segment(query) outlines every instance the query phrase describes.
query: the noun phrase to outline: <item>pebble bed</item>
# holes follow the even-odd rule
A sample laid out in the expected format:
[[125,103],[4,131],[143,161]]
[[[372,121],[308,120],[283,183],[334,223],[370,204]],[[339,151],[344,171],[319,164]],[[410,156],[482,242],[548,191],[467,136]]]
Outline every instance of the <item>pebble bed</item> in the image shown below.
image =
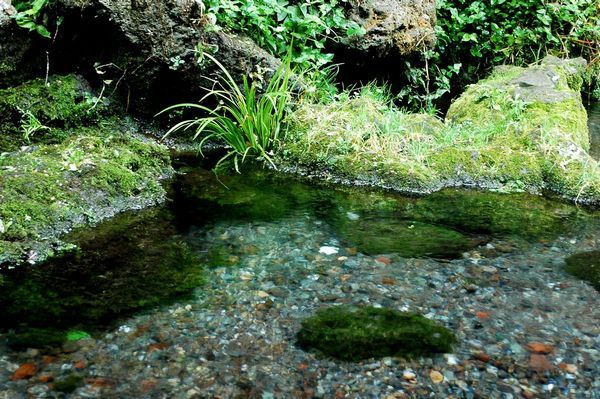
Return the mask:
[[[0,345],[0,399],[73,397],[78,398],[517,398],[600,398],[600,310],[598,293],[589,285],[563,272],[565,255],[600,248],[597,225],[551,242],[526,243],[517,239],[496,238],[458,259],[446,261],[401,258],[392,254],[367,256],[340,243],[330,226],[307,213],[297,212],[277,222],[218,222],[206,228],[192,230],[186,240],[197,243],[198,252],[221,244],[233,249],[225,264],[210,269],[206,286],[197,289],[194,298],[122,320],[117,328],[99,337],[66,343],[62,349],[49,354],[35,349],[13,353]],[[453,353],[413,359],[393,358],[373,359],[352,363],[325,359],[297,348],[294,341],[301,322],[319,308],[339,304],[370,305],[420,313],[453,330],[459,339]],[[82,376],[80,387],[68,394],[57,392],[55,382],[72,375]],[[18,373],[30,371],[26,378],[17,378]]]

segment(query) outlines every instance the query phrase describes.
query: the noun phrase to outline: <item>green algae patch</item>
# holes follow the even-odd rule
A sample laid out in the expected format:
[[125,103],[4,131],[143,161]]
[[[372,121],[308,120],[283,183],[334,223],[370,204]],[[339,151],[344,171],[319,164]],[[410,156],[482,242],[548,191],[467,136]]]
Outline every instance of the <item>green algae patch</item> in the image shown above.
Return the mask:
[[359,251],[369,255],[386,254],[395,254],[406,257],[455,258],[464,252],[477,246],[479,242],[464,235],[457,231],[447,227],[409,220],[400,220],[389,217],[377,217],[377,215],[365,215],[356,220],[347,220],[337,228],[338,234],[351,246],[355,246]]
[[600,291],[600,251],[592,251],[588,252],[585,252],[572,255],[565,260],[566,265],[565,270],[574,276],[582,280],[589,282],[596,290]]
[[67,239],[77,244],[77,249],[35,266],[24,266],[3,272],[3,283],[0,292],[0,329],[12,331],[8,338],[11,346],[18,348],[34,347],[41,348],[60,346],[64,341],[89,338],[88,331],[92,333],[113,325],[114,321],[140,310],[165,303],[185,296],[204,283],[204,266],[194,251],[178,236],[170,213],[161,209],[149,209],[138,213],[124,213],[95,227],[76,230]]
[[526,191],[537,194],[549,191],[579,203],[600,204],[600,165],[587,154],[590,145],[586,114],[579,91],[583,60],[562,60],[548,56],[541,64],[527,68],[506,66],[498,68],[487,78],[470,87],[450,106],[444,123],[429,115],[407,114],[394,107],[388,100],[370,86],[355,94],[344,93],[328,104],[303,103],[289,118],[289,132],[279,154],[279,162],[286,169],[317,175],[344,182],[368,184],[404,192],[429,193],[448,187],[477,187],[505,192]]
[[166,194],[159,180],[171,173],[170,160],[165,147],[120,133],[118,125],[99,128],[81,128],[77,135],[59,144],[27,147],[18,151],[0,154],[0,247],[7,250],[0,253],[0,265],[28,260],[32,263],[43,259],[60,247],[57,236],[75,227],[94,223],[128,209],[135,209],[161,202]]
[[91,88],[83,78],[74,75],[52,76],[46,85],[45,79],[36,79],[25,83],[19,86],[0,90],[0,152],[13,151],[24,145],[35,143],[58,143],[75,134],[78,127],[95,125],[105,117],[108,107],[105,102],[95,97]]
[[313,350],[320,354],[330,357],[348,361],[357,361],[363,359],[393,356],[418,356],[436,353],[444,353],[451,352],[456,338],[450,331],[434,322],[420,315],[395,311],[390,309],[367,307],[358,307],[342,306],[321,309],[313,316],[303,321],[301,329],[297,335],[297,342],[300,347],[306,350]]
[[75,374],[71,374],[64,377],[58,379],[54,382],[53,386],[56,391],[68,394],[74,392],[78,388],[84,385],[84,379],[82,376]]

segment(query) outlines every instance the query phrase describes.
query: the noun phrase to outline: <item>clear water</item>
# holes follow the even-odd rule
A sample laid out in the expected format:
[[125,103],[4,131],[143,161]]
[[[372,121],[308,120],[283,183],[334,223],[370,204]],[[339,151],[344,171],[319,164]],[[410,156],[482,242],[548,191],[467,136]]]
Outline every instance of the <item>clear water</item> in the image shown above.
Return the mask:
[[[289,246],[290,264],[300,266],[311,261],[308,256],[293,254],[304,251],[317,254],[329,248],[344,256],[360,253],[376,258],[380,256],[431,259],[443,265],[472,251],[487,251],[486,256],[493,257],[500,253],[525,251],[535,245],[551,243],[561,237],[580,237],[600,232],[599,214],[563,203],[525,194],[507,195],[474,191],[448,190],[423,198],[409,198],[379,191],[311,185],[286,176],[259,171],[242,175],[216,177],[213,173],[200,167],[184,167],[181,174],[172,184],[171,201],[161,208],[122,215],[95,228],[75,231],[70,239],[79,245],[80,249],[42,265],[3,272],[3,284],[0,293],[0,325],[14,348],[59,346],[69,330],[96,332],[110,328],[116,321],[137,311],[189,295],[205,281],[206,270],[219,267],[232,268],[248,267],[271,261],[268,248],[275,250]],[[246,241],[229,237],[232,231],[245,231]],[[285,272],[293,280],[295,271],[286,266]],[[260,238],[261,228],[273,236]],[[276,268],[270,272],[283,273]]]

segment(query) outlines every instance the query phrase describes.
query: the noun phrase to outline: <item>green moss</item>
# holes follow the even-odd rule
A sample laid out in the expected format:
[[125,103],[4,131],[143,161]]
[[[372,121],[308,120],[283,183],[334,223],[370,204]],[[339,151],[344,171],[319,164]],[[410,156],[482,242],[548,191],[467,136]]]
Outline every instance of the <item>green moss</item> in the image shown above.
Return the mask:
[[53,348],[60,347],[65,340],[65,335],[63,331],[45,328],[28,328],[13,332],[8,335],[8,344],[15,349],[40,348]]
[[587,252],[575,254],[569,257],[565,260],[566,264],[565,270],[569,273],[578,278],[589,282],[596,290],[600,291],[600,251],[590,251],[592,252]]
[[[17,87],[0,90],[0,152],[13,150],[30,143],[59,143],[76,132],[72,130],[82,126],[96,124],[102,117],[107,108],[104,102],[100,102],[94,106],[95,102],[91,89],[83,79],[74,75],[53,76],[46,85],[44,79],[36,79]],[[38,130],[26,134],[23,125],[30,127],[39,121]]]
[[550,201],[541,197],[523,193],[517,194],[507,194],[466,190],[446,189],[405,205],[402,209],[396,211],[397,215],[433,224],[448,226],[462,232],[476,234],[492,234],[496,236],[510,235],[532,239],[553,238],[577,229],[577,221],[586,216],[586,212],[571,205],[556,201]]
[[82,332],[76,330],[94,331],[108,325],[117,318],[188,294],[204,282],[204,268],[196,254],[176,235],[170,213],[151,209],[139,214],[123,214],[103,223],[92,229],[83,229],[76,231],[67,239],[76,243],[79,249],[55,258],[45,263],[31,267],[21,267],[4,273],[4,282],[0,291],[0,328],[15,330],[13,342],[19,347],[42,347],[60,344],[64,340],[82,337]]
[[409,355],[426,355],[431,353],[450,352],[455,339],[451,332],[422,316],[410,313],[403,313],[388,309],[368,307],[352,307],[345,306],[322,309],[318,311],[316,315],[303,321],[301,329],[297,335],[297,341],[300,347],[309,350],[315,350],[324,355],[344,360],[353,361],[375,357]]
[[290,130],[278,160],[283,164],[351,181],[355,180],[402,191],[429,193],[448,186],[474,186],[509,192],[524,191],[538,193],[548,189],[577,202],[600,203],[600,182],[597,164],[585,153],[590,147],[586,113],[577,90],[584,70],[578,61],[559,60],[548,57],[543,64],[528,68],[510,67],[497,68],[490,77],[470,86],[448,109],[445,126],[428,116],[404,114],[372,93],[372,87],[355,96],[344,94],[330,104],[302,104],[290,119]]
[[82,376],[75,374],[70,374],[70,375],[57,379],[54,383],[54,390],[64,393],[71,393],[84,384],[84,379]]
[[[5,231],[0,233],[0,245],[14,249],[20,246],[25,249],[72,227],[99,220],[104,216],[145,203],[154,203],[164,198],[165,193],[160,183],[160,178],[170,171],[168,152],[164,147],[129,137],[115,131],[111,136],[105,130],[81,129],[80,134],[58,145],[49,145],[27,150],[0,155],[0,217]],[[114,131],[120,127],[113,126]]]
[[478,242],[470,239],[459,232],[446,227],[408,220],[396,220],[392,217],[379,217],[375,215],[363,215],[357,220],[353,221],[346,218],[337,224],[337,231],[341,238],[347,242],[348,246],[356,246],[359,251],[370,255],[385,254],[397,254],[404,257],[417,257],[454,258],[466,251],[476,246]]

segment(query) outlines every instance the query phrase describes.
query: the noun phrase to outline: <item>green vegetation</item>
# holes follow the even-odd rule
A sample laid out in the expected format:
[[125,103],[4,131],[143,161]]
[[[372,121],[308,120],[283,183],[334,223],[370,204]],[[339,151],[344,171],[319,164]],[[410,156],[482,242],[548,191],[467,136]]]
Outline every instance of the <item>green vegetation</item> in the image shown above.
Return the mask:
[[54,382],[54,390],[65,393],[71,393],[84,384],[84,378],[77,374],[70,374],[61,378]]
[[249,36],[261,47],[282,58],[290,54],[293,63],[297,66],[307,68],[321,68],[332,60],[333,55],[324,51],[326,39],[334,39],[339,36],[346,37],[364,33],[363,29],[354,22],[346,19],[343,6],[348,0],[336,0],[328,1],[320,0],[312,1],[290,2],[286,0],[207,0],[206,4],[208,13],[216,18],[220,26],[228,30]]
[[49,38],[52,36],[46,27],[43,20],[43,15],[45,10],[50,4],[52,0],[17,0],[12,2],[17,10],[17,14],[14,17],[18,25],[23,28],[36,32],[43,37]]
[[440,99],[460,93],[466,84],[473,83],[487,74],[493,66],[505,63],[522,66],[541,60],[547,53],[563,57],[584,57],[590,64],[587,74],[587,88],[595,98],[600,98],[600,28],[597,0],[562,0],[551,2],[540,0],[494,0],[490,1],[452,0],[441,0],[436,2],[437,10],[437,42],[432,49],[425,49],[421,63],[406,62],[406,77],[410,83],[402,91],[405,101],[414,107],[430,109],[438,104]]
[[476,186],[511,192],[520,191],[540,192],[545,188],[577,201],[592,203],[600,200],[600,171],[597,163],[585,151],[590,147],[586,119],[579,92],[581,68],[576,63],[547,58],[541,66],[528,68],[506,67],[498,69],[488,78],[470,87],[450,106],[445,124],[431,116],[420,114],[406,114],[392,105],[385,92],[370,85],[355,93],[342,93],[333,101],[326,104],[302,103],[289,119],[290,127],[278,160],[286,165],[303,167],[351,180],[365,182],[402,191],[428,193],[449,186]]
[[[179,104],[168,108],[161,112],[166,112],[179,108],[193,108],[208,115],[194,119],[181,121],[168,131],[167,135],[180,130],[194,129],[194,140],[204,133],[201,145],[207,140],[213,139],[224,142],[230,148],[228,152],[218,163],[217,167],[228,158],[233,157],[236,170],[239,171],[239,163],[245,161],[247,157],[270,162],[273,166],[271,150],[278,145],[283,121],[291,100],[294,83],[288,59],[275,71],[263,93],[259,94],[256,82],[249,83],[247,76],[243,77],[242,88],[238,87],[237,83],[224,66],[216,60],[213,56],[206,54],[219,68],[225,77],[218,82],[218,88],[210,90],[198,104]],[[201,102],[212,97],[220,104],[214,110],[206,106]]]
[[43,79],[36,79],[25,83],[17,87],[0,90],[0,152],[16,150],[21,146],[36,143],[57,144],[74,134],[74,130],[81,126],[92,126],[98,124],[106,113],[107,109],[105,103],[100,103],[95,107],[91,100],[93,96],[89,87],[83,79],[74,75],[52,76],[47,85]]
[[565,270],[569,273],[578,278],[589,282],[596,290],[600,291],[600,251],[592,251],[575,254],[569,257],[565,260],[566,264]]
[[446,329],[420,315],[409,313],[404,313],[382,308],[341,306],[322,309],[317,311],[316,315],[303,321],[302,327],[297,336],[298,345],[305,349],[316,350],[323,355],[349,361],[355,361],[374,357],[426,355],[431,353],[450,352],[455,339],[454,335]]

